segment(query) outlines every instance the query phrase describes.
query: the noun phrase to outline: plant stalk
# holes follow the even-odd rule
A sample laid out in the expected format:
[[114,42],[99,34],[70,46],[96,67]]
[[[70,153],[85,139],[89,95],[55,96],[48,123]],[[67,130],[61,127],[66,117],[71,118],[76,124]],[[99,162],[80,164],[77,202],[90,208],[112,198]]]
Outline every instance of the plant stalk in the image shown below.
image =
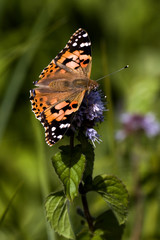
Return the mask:
[[85,217],[87,221],[88,225],[89,228],[92,233],[94,232],[93,219],[91,216],[88,205],[86,194],[84,191],[84,188],[82,183],[80,183],[79,187],[79,191],[81,195],[81,197],[84,213]]

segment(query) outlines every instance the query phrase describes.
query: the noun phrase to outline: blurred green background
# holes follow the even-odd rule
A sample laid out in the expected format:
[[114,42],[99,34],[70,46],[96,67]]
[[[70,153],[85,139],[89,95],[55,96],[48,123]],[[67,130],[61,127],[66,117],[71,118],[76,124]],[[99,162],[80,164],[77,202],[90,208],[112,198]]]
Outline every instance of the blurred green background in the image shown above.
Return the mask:
[[[95,150],[96,156],[94,175],[105,173],[114,174],[124,182],[130,194],[130,208],[123,239],[128,240],[155,240],[160,239],[160,147],[160,141],[159,137],[149,139],[143,135],[133,136],[128,140],[116,142],[114,133],[121,127],[119,123],[119,114],[125,112],[144,114],[151,112],[160,120],[160,4],[158,0],[75,0],[71,1],[61,0],[26,0],[0,0],[0,125],[0,240],[25,240],[60,239],[50,228],[46,221],[44,207],[45,198],[51,192],[62,188],[51,164],[51,156],[55,154],[61,144],[67,144],[70,139],[66,137],[52,148],[48,147],[44,140],[44,132],[43,128],[32,112],[29,100],[29,91],[33,86],[32,82],[37,80],[41,72],[66,44],[72,34],[81,26],[88,32],[92,42],[92,52],[93,62],[91,79],[97,79],[128,64],[130,68],[100,81],[100,87],[107,96],[107,111],[105,115],[105,121],[99,126],[98,130],[103,142],[97,145]],[[97,197],[97,201],[89,196],[91,213],[95,216],[104,211],[105,205]],[[81,221],[76,218],[77,230]]]

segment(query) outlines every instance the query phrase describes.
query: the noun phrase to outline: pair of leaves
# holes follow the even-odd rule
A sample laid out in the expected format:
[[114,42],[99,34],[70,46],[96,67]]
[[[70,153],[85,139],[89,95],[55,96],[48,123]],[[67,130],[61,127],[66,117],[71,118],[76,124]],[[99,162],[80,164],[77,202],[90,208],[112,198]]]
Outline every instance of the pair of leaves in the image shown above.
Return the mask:
[[[83,180],[85,184],[86,188],[86,193],[89,191],[94,191],[101,195],[102,197],[107,203],[114,213],[117,219],[117,223],[122,224],[126,221],[128,202],[128,194],[126,189],[122,182],[114,176],[100,175],[96,177],[92,181],[92,176],[94,157],[94,153],[91,145],[87,149],[87,144],[83,144],[83,147],[80,145],[75,146],[71,151],[69,146],[64,146],[60,148],[61,152],[57,153],[52,159],[52,162],[56,172],[64,186],[64,192],[60,192],[54,193],[49,196],[46,201],[46,207],[47,217],[52,227],[58,234],[70,239],[74,239],[74,235],[69,218],[68,206],[67,205],[68,199],[72,202],[77,195],[78,197],[78,190],[80,182]],[[94,224],[96,231],[93,239],[103,239],[100,234],[104,235],[104,230],[100,228],[100,224],[97,224],[102,221],[102,217],[99,222],[99,219],[95,220]]]

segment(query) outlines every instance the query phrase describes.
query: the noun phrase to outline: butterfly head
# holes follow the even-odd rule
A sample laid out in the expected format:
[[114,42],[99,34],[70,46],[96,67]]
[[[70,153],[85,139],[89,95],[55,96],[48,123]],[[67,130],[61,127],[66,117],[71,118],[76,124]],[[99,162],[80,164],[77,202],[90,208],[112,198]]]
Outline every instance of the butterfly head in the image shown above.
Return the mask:
[[88,85],[88,92],[89,94],[91,90],[96,90],[98,88],[99,84],[95,81],[90,79]]

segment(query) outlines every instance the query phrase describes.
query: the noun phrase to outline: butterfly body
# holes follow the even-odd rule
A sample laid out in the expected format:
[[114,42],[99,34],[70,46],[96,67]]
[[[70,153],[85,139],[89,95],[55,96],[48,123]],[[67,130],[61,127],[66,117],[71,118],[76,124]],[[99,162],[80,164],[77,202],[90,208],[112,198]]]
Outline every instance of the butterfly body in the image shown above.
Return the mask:
[[86,31],[82,29],[78,29],[72,36],[69,41],[65,47],[51,62],[42,72],[40,75],[40,80],[34,83],[36,88],[30,91],[30,99],[32,106],[32,111],[34,112],[37,119],[40,120],[45,129],[45,138],[48,145],[51,146],[61,139],[67,130],[71,125],[74,115],[78,110],[84,97],[86,91],[90,92],[93,89],[97,88],[98,84],[94,81],[90,79],[91,65],[91,50],[90,46],[91,44],[88,35]]

